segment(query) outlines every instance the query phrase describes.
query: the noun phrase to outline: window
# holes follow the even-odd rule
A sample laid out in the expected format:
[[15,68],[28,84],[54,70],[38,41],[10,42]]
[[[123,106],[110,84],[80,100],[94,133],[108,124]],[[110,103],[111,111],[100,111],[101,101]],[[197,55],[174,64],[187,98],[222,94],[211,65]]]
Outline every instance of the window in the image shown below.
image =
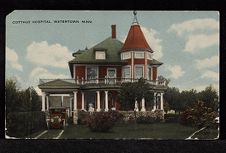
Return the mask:
[[147,69],[147,78],[148,80],[152,80],[152,70],[150,65]]
[[148,52],[148,55],[147,57],[150,61],[152,58],[152,53]]
[[130,73],[130,66],[127,66],[123,67],[123,78],[131,78]]
[[95,58],[101,60],[107,59],[106,58],[106,56],[105,51],[96,51],[95,54]]
[[135,52],[135,58],[139,58],[143,59],[144,57],[144,52]]
[[121,57],[123,60],[131,58],[131,53],[130,52],[126,52],[121,54],[122,57]]
[[87,67],[87,80],[96,80],[97,78],[98,73],[97,72],[97,67]]
[[135,79],[139,79],[143,77],[144,71],[143,73],[144,69],[143,65],[136,65],[135,68]]

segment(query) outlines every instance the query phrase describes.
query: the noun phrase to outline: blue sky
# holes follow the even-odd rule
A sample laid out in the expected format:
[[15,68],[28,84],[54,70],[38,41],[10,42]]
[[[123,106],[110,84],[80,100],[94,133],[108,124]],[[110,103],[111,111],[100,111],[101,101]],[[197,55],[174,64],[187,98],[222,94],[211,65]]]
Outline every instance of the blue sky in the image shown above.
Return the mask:
[[[40,11],[35,11],[23,10],[15,11],[8,15],[6,21],[6,78],[16,77],[21,88],[25,88],[29,86],[33,86],[39,92],[37,87],[39,78],[71,78],[67,62],[72,59],[72,53],[87,46],[89,48],[105,39],[111,35],[111,25],[116,23],[117,33],[117,39],[124,41],[133,20],[133,15],[132,11]],[[154,58],[164,63],[159,69],[159,74],[171,80],[169,85],[177,87],[181,90],[189,90],[193,88],[199,91],[205,89],[205,87],[211,84],[219,91],[219,13],[216,11],[138,11],[137,15],[138,21],[149,44],[154,51]],[[53,23],[54,20],[78,20],[80,23]],[[52,23],[32,23],[32,21],[39,21],[50,20]],[[81,20],[91,21],[93,23],[82,23]],[[20,23],[17,21],[30,21],[30,23]]]

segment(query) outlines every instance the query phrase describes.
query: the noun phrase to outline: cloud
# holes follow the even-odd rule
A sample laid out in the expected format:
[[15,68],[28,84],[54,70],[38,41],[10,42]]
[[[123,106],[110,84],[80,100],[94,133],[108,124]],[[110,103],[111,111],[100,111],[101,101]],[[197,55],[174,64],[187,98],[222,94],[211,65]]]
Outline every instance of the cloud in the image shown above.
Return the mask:
[[37,67],[33,69],[30,74],[29,77],[31,79],[37,78],[37,79],[41,78],[46,79],[52,79],[63,78],[67,78],[67,76],[63,74],[58,74],[49,72],[47,69],[41,67]]
[[46,69],[41,67],[37,67],[33,69],[29,75],[29,86],[34,85],[32,86],[37,86],[35,85],[39,84],[39,79],[56,79],[61,78],[61,79],[65,78],[69,78],[66,75],[58,73],[54,73],[50,72]]
[[214,45],[219,45],[219,34],[217,33],[213,33],[215,34],[193,34],[188,36],[185,46],[184,50],[185,52],[189,52],[193,54],[201,50],[202,49],[204,49],[210,47]]
[[171,66],[170,64],[167,68],[169,72],[170,71],[171,74],[169,76],[170,78],[177,79],[184,75],[185,71],[182,70],[181,66],[177,65]]
[[150,46],[155,52],[154,52],[153,56],[155,59],[159,59],[162,58],[163,55],[162,50],[162,46],[161,44],[162,40],[158,38],[159,33],[155,30],[151,28],[141,27],[141,29],[147,41]]
[[15,50],[11,49],[7,47],[6,48],[6,60],[12,68],[13,68],[19,71],[23,71],[23,66],[19,63],[18,58],[19,60],[17,53],[16,54]]
[[184,51],[187,52],[194,54],[201,51],[204,51],[204,49],[215,45],[219,45],[219,21],[216,20],[212,18],[204,18],[202,19],[198,19],[188,20],[181,23],[173,24],[172,24],[168,30],[168,32],[176,32],[177,35],[185,40],[185,44]]
[[219,64],[219,56],[213,56],[209,58],[202,59],[198,60],[200,59],[195,60],[195,64],[197,69],[201,69],[210,68],[216,66],[220,65]]
[[219,73],[212,71],[208,70],[202,74],[201,77],[202,78],[208,78],[213,80],[214,81],[219,81]]
[[46,66],[50,66],[60,68],[68,68],[68,61],[72,58],[71,53],[68,48],[57,43],[55,44],[51,44],[50,46],[47,41],[44,41],[40,42],[32,42],[27,48],[27,53],[26,57],[29,62],[40,65]]
[[210,18],[201,18],[203,19],[199,18],[201,19],[196,19],[184,21],[184,22],[171,25],[171,26],[168,31],[171,32],[176,32],[178,36],[180,36],[185,33],[196,32],[194,31],[201,30],[219,30],[219,22],[217,20]]
[[41,89],[38,89],[40,88],[36,86],[35,88],[34,88],[37,94],[41,96],[42,94]]

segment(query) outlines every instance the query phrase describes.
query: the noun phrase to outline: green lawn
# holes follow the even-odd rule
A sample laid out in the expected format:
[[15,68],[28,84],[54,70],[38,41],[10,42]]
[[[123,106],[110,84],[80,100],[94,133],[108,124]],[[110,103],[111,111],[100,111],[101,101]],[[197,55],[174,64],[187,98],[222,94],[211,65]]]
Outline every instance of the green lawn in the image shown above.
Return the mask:
[[119,138],[120,139],[125,138],[129,139],[137,138],[141,138],[162,139],[184,139],[191,135],[192,133],[196,131],[196,129],[189,127],[183,126],[179,124],[175,123],[156,123],[154,124],[124,124],[116,125],[111,131],[106,133],[96,132],[91,132],[86,126],[82,125],[75,125],[77,126],[72,125],[68,127],[66,127],[64,132],[60,138],[61,139],[72,139],[83,138],[87,139],[91,138],[98,139],[115,139]]
[[63,130],[61,129],[53,129],[49,130],[47,133],[43,134],[40,138],[39,136],[39,139],[52,139],[58,136],[58,134]]
[[205,129],[203,130],[198,133],[197,133],[193,136],[191,137],[194,138],[198,138],[200,140],[205,139],[209,140],[207,139],[216,139],[218,135],[218,130],[216,129]]

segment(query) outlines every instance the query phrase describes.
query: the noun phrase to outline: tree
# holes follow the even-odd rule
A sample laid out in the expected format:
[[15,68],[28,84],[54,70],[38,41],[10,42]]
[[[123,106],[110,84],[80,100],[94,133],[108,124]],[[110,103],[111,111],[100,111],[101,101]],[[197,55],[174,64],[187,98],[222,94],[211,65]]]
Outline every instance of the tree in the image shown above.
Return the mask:
[[6,82],[5,88],[6,94],[5,98],[6,104],[6,114],[8,114],[10,112],[16,112],[35,111],[40,111],[41,109],[41,102],[37,93],[32,86],[24,90],[19,90],[17,87],[17,81],[12,79],[7,79]]
[[6,110],[6,114],[8,114],[10,112],[16,111],[19,106],[18,99],[18,95],[19,89],[16,87],[17,81],[12,79],[6,79],[5,90],[5,100]]
[[202,91],[198,93],[198,99],[204,102],[206,106],[211,108],[216,111],[218,107],[218,95],[216,90],[210,85],[211,86],[206,87],[205,90]]
[[166,103],[167,102],[169,104],[169,108],[175,110],[175,111],[179,111],[180,109],[180,93],[178,88],[172,87],[168,87],[164,95],[164,99]]
[[139,82],[135,82],[131,83],[132,82],[124,83],[122,84],[120,92],[120,97],[121,105],[124,110],[134,110],[134,106],[136,99],[138,103],[143,99],[141,98],[145,98],[146,102],[146,104],[148,103],[152,103],[153,101],[153,92],[152,94],[149,90],[149,84],[142,78],[137,81]]

